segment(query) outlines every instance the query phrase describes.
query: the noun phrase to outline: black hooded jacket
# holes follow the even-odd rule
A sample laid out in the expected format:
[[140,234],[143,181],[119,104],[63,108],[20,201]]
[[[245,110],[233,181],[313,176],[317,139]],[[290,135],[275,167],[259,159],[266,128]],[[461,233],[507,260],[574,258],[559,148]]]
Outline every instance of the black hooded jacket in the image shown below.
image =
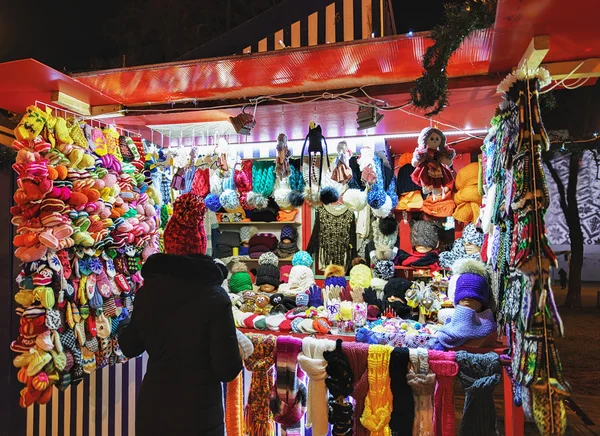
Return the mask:
[[155,254],[148,259],[142,270],[144,285],[136,294],[133,313],[130,323],[119,336],[119,344],[126,357],[135,357],[147,352],[149,356],[148,367],[136,405],[136,436],[147,436],[175,434],[215,436],[223,434],[222,382],[228,382],[236,378],[242,368],[230,299],[220,285],[223,280],[222,272],[209,256],[182,256],[162,254]]

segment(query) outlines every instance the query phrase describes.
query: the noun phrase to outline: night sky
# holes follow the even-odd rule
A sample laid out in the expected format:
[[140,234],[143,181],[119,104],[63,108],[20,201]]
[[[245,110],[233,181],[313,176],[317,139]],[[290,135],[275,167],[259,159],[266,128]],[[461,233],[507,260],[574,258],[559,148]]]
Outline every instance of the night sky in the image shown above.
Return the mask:
[[[167,62],[225,32],[227,23],[233,27],[242,23],[281,0],[230,0],[232,8],[228,21],[224,1],[192,0],[105,0],[93,3],[70,0],[55,2],[37,0],[21,1],[1,0],[0,5],[0,62],[25,58],[33,58],[54,68],[71,72],[120,66],[122,54],[127,53],[127,65]],[[428,30],[438,23],[443,12],[442,0],[422,0],[418,1],[392,0],[398,33]]]

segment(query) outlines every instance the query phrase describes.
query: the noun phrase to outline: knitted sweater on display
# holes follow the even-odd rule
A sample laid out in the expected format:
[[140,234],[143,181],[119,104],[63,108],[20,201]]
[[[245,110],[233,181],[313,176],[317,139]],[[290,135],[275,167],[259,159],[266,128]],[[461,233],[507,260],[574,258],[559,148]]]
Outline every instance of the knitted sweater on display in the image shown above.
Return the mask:
[[437,340],[445,349],[450,349],[462,346],[469,340],[475,338],[484,338],[496,330],[496,323],[492,311],[488,309],[479,313],[468,307],[458,305],[455,310],[450,323],[444,325],[437,333]]
[[352,259],[356,256],[356,224],[354,214],[344,206],[322,206],[317,208],[312,234],[306,251],[317,256],[320,268],[323,269],[330,264],[342,265],[349,271]]

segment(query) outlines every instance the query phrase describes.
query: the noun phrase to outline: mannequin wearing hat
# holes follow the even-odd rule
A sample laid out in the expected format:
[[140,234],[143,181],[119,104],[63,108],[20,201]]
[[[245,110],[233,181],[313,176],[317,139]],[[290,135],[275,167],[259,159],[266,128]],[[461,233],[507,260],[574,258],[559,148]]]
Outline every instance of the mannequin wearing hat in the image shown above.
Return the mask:
[[462,238],[460,238],[455,241],[451,250],[440,254],[440,266],[444,268],[451,268],[452,266],[458,259],[469,258],[477,260],[481,260],[481,250],[484,240],[484,235],[471,222],[464,227]]
[[454,312],[447,312],[449,308],[439,312],[438,318],[445,323],[438,333],[437,339],[444,348],[451,349],[463,346],[478,347],[488,347],[494,344],[497,336],[495,317],[491,309],[492,304],[485,266],[482,262],[472,259],[464,259],[454,263],[452,270],[453,274],[448,287],[448,297],[454,301],[455,307]]
[[403,250],[399,250],[397,257],[402,266],[408,266],[419,267],[428,266],[432,272],[439,270],[439,258],[437,249],[439,245],[439,226],[436,222],[430,221],[417,221],[412,223],[411,228],[410,238],[413,249],[410,254]]
[[270,251],[261,255],[258,261],[259,265],[257,270],[256,283],[260,291],[267,294],[271,294],[276,292],[280,283],[280,274],[278,266],[279,261],[276,255]]

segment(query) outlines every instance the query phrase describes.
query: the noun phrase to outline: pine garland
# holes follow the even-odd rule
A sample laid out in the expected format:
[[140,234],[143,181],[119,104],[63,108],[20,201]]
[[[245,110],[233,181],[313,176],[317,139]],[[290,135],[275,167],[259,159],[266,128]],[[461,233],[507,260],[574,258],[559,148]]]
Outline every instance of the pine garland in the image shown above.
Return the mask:
[[423,76],[416,81],[416,87],[410,90],[412,104],[417,108],[428,110],[427,116],[438,114],[448,103],[448,79],[446,70],[451,56],[460,46],[464,39],[474,31],[488,27],[494,23],[497,0],[467,0],[461,3],[448,3],[444,5],[444,23],[431,30],[431,37],[434,41],[433,45],[428,48],[423,58],[423,64],[424,71]]

